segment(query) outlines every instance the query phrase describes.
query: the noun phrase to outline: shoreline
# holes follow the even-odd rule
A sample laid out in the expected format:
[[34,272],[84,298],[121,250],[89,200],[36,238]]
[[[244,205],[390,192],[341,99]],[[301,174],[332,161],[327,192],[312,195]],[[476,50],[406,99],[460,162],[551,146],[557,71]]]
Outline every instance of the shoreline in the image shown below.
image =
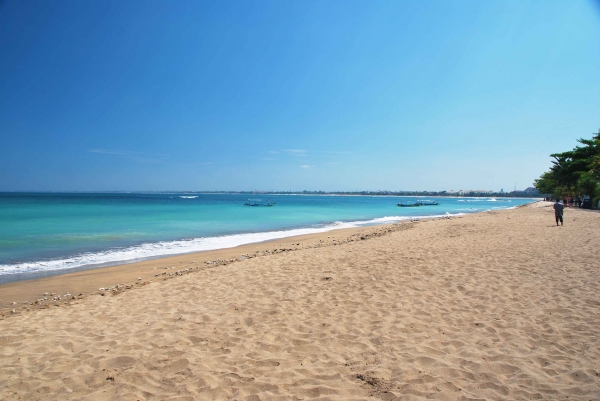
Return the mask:
[[[21,281],[34,280],[127,264],[133,264],[152,260],[232,248],[307,235],[337,231],[341,229],[365,228],[390,224],[396,224],[406,221],[441,218],[448,216],[458,216],[476,213],[481,213],[494,210],[489,209],[475,212],[463,212],[427,215],[409,216],[387,216],[365,220],[340,221],[325,224],[321,227],[300,227],[270,231],[233,234],[210,237],[201,237],[185,239],[152,242],[120,248],[109,249],[102,252],[86,252],[55,259],[42,259],[30,262],[24,262],[0,266],[12,272],[0,275],[0,286]],[[164,250],[143,249],[147,246],[166,245]],[[180,245],[190,248],[179,252],[173,251]],[[40,268],[48,264],[57,265],[50,268]],[[512,206],[496,210],[508,210],[518,206]],[[62,267],[66,264],[74,264],[74,267]],[[138,252],[150,254],[140,256],[136,255]],[[349,195],[353,196],[374,196],[372,195]],[[533,200],[529,204],[541,201]],[[109,257],[104,256],[108,253]]]
[[[598,374],[600,319],[598,260],[600,211],[565,209],[565,226],[556,227],[551,202],[541,202],[515,209],[312,235],[290,241],[259,245],[260,256],[251,257],[257,246],[211,253],[212,260],[173,258],[158,260],[160,270],[145,262],[154,281],[120,281],[128,285],[116,289],[117,275],[108,276],[107,288],[68,302],[49,302],[49,307],[18,305],[14,314],[0,316],[1,399],[58,399],[66,394],[73,399],[219,399],[227,400],[292,399],[396,400],[405,399],[552,399],[587,400],[600,398]],[[79,283],[87,284],[98,277],[79,277]],[[564,240],[577,237],[576,245]]]
[[[93,294],[108,292],[114,293],[142,286],[166,278],[155,275],[167,271],[177,276],[203,270],[210,267],[238,262],[256,257],[255,252],[261,252],[259,257],[263,257],[283,252],[291,252],[303,249],[320,248],[355,241],[356,233],[367,239],[392,231],[402,230],[422,221],[431,221],[439,219],[460,218],[465,214],[445,217],[417,218],[396,223],[334,229],[327,231],[293,236],[219,249],[164,256],[128,263],[118,263],[113,265],[79,270],[72,272],[55,274],[48,276],[8,282],[0,284],[0,315],[10,314],[13,309],[39,309],[71,302]],[[61,298],[58,302],[53,301],[54,295]],[[63,294],[70,294],[73,296],[65,298]],[[49,298],[41,302],[34,302],[44,298]],[[251,255],[242,259],[242,255]],[[184,269],[191,269],[181,273]],[[99,289],[106,288],[105,292]],[[207,264],[214,261],[220,262]],[[111,291],[117,286],[116,291]]]
[[[46,276],[43,272],[32,272],[33,277],[0,283],[0,316],[10,314],[16,308],[46,308],[52,305],[65,304],[90,295],[103,292],[100,288],[109,289],[113,293],[138,287],[160,279],[156,274],[164,272],[166,267],[172,267],[175,275],[187,274],[206,267],[205,262],[216,260],[231,260],[227,264],[240,261],[240,255],[249,255],[271,249],[286,249],[286,252],[318,246],[331,245],[336,237],[348,241],[353,239],[353,235],[365,231],[367,236],[378,235],[382,233],[402,229],[404,225],[427,221],[455,218],[511,210],[542,202],[538,201],[497,210],[490,210],[471,213],[461,213],[445,215],[421,216],[408,216],[403,220],[393,223],[376,223],[371,220],[363,222],[348,222],[362,224],[356,227],[340,228],[331,227],[326,231],[321,231],[305,234],[288,236],[259,242],[254,242],[231,247],[144,258],[137,261],[121,261],[100,266],[88,267],[75,267],[73,271],[49,270]],[[71,294],[66,299],[64,294]],[[296,242],[300,245],[289,245]],[[187,269],[184,273],[177,273]]]
[[[88,270],[99,269],[114,266],[143,262],[152,260],[234,248],[248,245],[264,243],[309,235],[325,233],[347,229],[356,229],[374,227],[392,224],[397,224],[408,221],[442,218],[449,216],[460,216],[473,213],[462,213],[409,216],[398,216],[374,218],[369,220],[344,221],[329,223],[320,227],[299,227],[274,231],[254,232],[208,237],[203,237],[177,240],[150,242],[123,248],[123,250],[130,252],[140,247],[162,244],[187,243],[200,240],[217,241],[227,239],[231,241],[231,237],[244,237],[238,245],[218,245],[214,248],[194,250],[188,250],[181,252],[167,253],[95,263],[86,264],[73,267],[39,270],[23,273],[8,273],[0,276],[0,285],[14,282],[38,279]],[[34,262],[23,262],[22,265],[43,263],[62,262],[79,257],[80,255],[53,260],[41,260]],[[250,238],[254,236],[266,238],[255,240]],[[3,265],[3,267],[17,266],[21,264]],[[91,252],[90,254],[102,254],[105,252]],[[27,276],[24,278],[18,278],[20,276]],[[16,278],[11,279],[14,275]],[[106,251],[114,251],[110,249]]]

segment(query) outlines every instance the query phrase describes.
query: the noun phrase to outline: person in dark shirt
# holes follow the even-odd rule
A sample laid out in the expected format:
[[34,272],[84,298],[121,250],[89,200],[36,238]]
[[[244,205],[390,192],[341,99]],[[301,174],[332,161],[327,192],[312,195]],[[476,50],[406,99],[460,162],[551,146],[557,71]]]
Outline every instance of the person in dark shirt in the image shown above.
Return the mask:
[[556,199],[556,203],[553,206],[555,214],[556,223],[557,227],[560,220],[561,227],[563,224],[563,215],[564,205],[559,202],[559,199]]

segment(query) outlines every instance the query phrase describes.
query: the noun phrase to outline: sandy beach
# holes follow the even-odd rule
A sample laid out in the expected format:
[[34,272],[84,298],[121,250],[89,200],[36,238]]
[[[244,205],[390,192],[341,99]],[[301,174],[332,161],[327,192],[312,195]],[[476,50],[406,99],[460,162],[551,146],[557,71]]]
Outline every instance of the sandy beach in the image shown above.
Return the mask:
[[516,209],[366,228],[336,231],[223,250],[153,260],[0,286],[0,399],[7,400],[411,400],[538,399],[600,400],[600,211],[567,209],[564,227],[556,227],[550,202],[540,202]]

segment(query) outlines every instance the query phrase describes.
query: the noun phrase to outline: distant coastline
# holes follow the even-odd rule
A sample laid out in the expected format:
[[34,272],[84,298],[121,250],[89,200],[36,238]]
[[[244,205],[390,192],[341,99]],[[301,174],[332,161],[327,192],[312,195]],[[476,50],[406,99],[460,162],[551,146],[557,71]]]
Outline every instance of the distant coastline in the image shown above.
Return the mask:
[[536,190],[529,190],[505,192],[478,192],[464,191],[460,192],[438,191],[339,191],[262,191],[258,190],[250,191],[207,191],[203,190],[193,191],[184,191],[178,190],[170,191],[166,190],[156,191],[33,191],[0,191],[0,194],[78,194],[227,194],[250,195],[307,195],[364,196],[406,196],[429,197],[448,197],[452,198],[463,197],[488,198],[492,197],[497,198],[543,198],[550,195],[540,193]]

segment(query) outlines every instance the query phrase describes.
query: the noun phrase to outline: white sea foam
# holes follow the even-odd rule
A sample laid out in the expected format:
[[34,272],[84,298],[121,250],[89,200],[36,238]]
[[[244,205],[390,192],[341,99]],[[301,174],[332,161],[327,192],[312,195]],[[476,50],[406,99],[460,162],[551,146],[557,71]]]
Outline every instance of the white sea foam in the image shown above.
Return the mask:
[[460,199],[456,201],[459,202],[512,202],[512,200],[508,199],[501,199],[493,198],[487,199],[484,198],[480,199]]
[[80,268],[106,266],[137,261],[165,256],[204,251],[229,248],[252,243],[256,243],[294,236],[324,232],[337,229],[386,224],[402,221],[465,215],[465,213],[451,214],[447,212],[443,215],[423,216],[387,216],[366,221],[338,222],[324,226],[277,231],[254,233],[238,234],[214,237],[206,237],[182,240],[157,242],[122,248],[114,248],[102,252],[84,253],[67,258],[29,262],[7,265],[0,265],[0,275],[5,275]]
[[198,198],[198,196],[178,196],[181,198],[187,199],[191,199]]

